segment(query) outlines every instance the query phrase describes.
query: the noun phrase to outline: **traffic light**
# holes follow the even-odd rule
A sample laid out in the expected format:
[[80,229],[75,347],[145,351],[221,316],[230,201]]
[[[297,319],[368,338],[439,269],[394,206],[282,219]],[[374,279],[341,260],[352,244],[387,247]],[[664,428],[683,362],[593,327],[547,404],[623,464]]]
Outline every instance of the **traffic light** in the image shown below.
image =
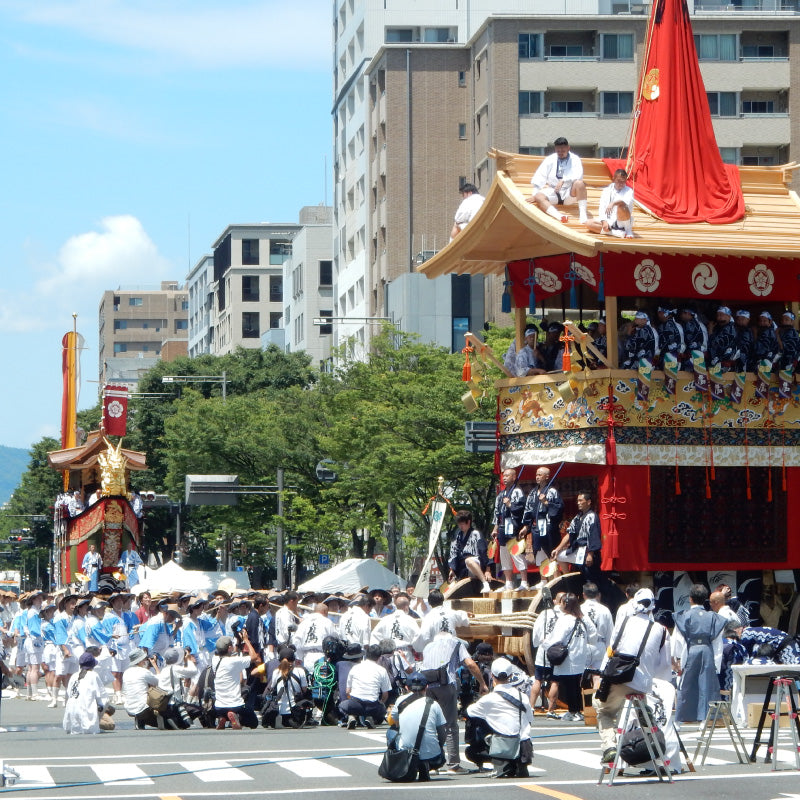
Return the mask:
[[14,535],[7,537],[7,542],[14,544],[20,544],[31,545],[34,543],[34,539],[30,537],[26,537],[19,535]]

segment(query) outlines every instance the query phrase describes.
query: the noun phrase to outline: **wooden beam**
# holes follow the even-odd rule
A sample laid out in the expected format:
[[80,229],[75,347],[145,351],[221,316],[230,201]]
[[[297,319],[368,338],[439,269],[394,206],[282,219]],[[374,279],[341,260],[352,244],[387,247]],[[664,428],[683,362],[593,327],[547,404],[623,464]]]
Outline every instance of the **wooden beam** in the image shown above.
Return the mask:
[[608,360],[613,368],[618,368],[618,318],[617,297],[606,295],[605,300],[606,333],[607,339],[607,354]]

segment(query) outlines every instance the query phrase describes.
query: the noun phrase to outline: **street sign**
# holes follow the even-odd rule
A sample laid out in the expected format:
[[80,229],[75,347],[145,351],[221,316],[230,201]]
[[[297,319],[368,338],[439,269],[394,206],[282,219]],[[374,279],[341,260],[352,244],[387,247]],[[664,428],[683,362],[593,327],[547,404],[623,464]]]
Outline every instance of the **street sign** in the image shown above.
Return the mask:
[[329,563],[330,559],[329,555],[325,554],[320,554],[319,557],[319,565],[322,566],[327,566]]

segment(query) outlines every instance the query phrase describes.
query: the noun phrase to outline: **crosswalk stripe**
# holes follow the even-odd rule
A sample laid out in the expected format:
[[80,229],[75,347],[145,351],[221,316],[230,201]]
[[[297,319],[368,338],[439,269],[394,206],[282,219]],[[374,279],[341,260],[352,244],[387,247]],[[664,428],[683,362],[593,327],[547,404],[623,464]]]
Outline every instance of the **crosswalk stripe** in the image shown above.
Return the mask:
[[303,778],[350,777],[348,773],[329,763],[313,759],[297,759],[293,760],[277,762],[279,766]]
[[355,756],[357,759],[377,767],[381,764],[383,758],[383,754],[367,754]]
[[584,750],[564,748],[549,749],[540,751],[537,755],[553,758],[575,765],[595,769],[599,769],[600,763],[600,758],[597,752],[590,753]]
[[179,762],[182,767],[193,774],[200,780],[207,783],[215,782],[253,780],[252,777],[242,770],[230,766],[229,762],[220,760],[210,760],[206,761],[195,761]]
[[56,786],[55,782],[46,767],[41,765],[16,765],[12,763],[13,768],[19,773],[19,779],[15,785],[18,788],[50,788]]
[[118,763],[111,763],[107,764],[93,764],[92,768],[99,780],[105,783],[110,783],[124,785],[150,785],[154,783],[139,766],[134,764]]

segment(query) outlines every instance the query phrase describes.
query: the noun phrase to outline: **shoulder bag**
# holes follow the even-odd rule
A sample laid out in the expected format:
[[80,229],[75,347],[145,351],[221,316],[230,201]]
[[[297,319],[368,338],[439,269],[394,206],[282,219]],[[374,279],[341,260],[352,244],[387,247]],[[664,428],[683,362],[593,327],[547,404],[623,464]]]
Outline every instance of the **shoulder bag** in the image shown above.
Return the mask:
[[612,646],[612,653],[602,671],[602,677],[607,679],[610,684],[618,684],[627,683],[634,679],[636,669],[639,665],[641,656],[654,623],[653,620],[649,621],[647,629],[642,639],[636,656],[617,653],[617,649],[623,633],[628,617],[623,620],[622,625]]
[[559,642],[555,643],[547,648],[546,653],[547,658],[551,665],[556,666],[560,665],[567,659],[569,646],[574,636],[578,626],[581,620],[577,619],[571,633],[566,643]]
[[511,697],[503,692],[496,692],[501,695],[519,710],[519,732],[515,735],[510,735],[495,733],[490,734],[487,738],[489,745],[489,757],[493,760],[505,760],[510,761],[515,760],[519,757],[521,744],[520,737],[522,718],[522,714],[524,706],[521,700]]
[[419,770],[419,751],[433,700],[427,697],[424,711],[413,749],[396,749],[396,739],[391,746],[385,752],[381,763],[378,769],[378,775],[392,782],[410,782],[415,779]]
[[157,686],[149,686],[147,690],[147,707],[162,715],[166,712],[172,693],[163,690]]

